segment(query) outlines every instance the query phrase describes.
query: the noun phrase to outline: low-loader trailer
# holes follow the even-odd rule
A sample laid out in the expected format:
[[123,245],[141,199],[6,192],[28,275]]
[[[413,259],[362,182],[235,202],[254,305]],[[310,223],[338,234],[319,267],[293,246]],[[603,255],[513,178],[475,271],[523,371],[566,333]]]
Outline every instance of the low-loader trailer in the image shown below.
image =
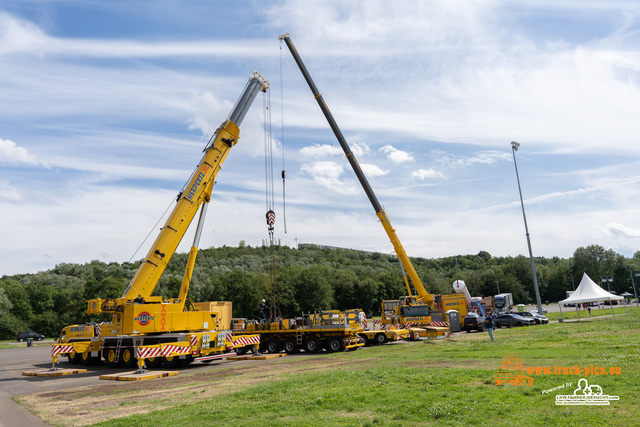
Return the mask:
[[[278,322],[261,323],[244,319],[233,319],[233,331],[234,337],[241,337],[247,335],[260,334],[260,352],[278,353],[283,350],[289,354],[298,353],[301,349],[308,353],[318,353],[324,349],[329,352],[348,350],[354,350],[364,345],[364,339],[359,335],[362,330],[359,323],[359,310],[338,311],[332,310],[306,314],[292,319],[283,319]],[[247,352],[247,347],[238,350],[239,355]]]

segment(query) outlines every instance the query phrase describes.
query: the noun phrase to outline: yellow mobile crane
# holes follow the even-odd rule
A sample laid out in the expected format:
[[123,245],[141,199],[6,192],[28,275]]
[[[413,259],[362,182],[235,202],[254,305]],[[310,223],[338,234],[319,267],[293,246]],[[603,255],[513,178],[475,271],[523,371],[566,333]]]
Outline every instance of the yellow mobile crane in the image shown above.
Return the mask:
[[287,33],[278,38],[285,42],[312,92],[314,97],[333,131],[359,181],[371,203],[377,216],[380,221],[392,244],[395,252],[415,289],[417,296],[412,295],[409,283],[405,281],[409,295],[401,297],[397,300],[384,301],[382,305],[382,323],[387,325],[394,324],[425,326],[431,326],[432,314],[434,307],[434,295],[427,292],[391,224],[388,216],[378,200],[334,118],[317,88]]
[[[89,300],[86,313],[90,315],[108,313],[112,315],[111,323],[74,325],[64,328],[60,336],[59,344],[55,344],[52,350],[55,365],[58,355],[66,354],[72,363],[89,363],[91,359],[103,356],[108,366],[134,366],[137,358],[138,367],[142,370],[146,359],[148,367],[158,367],[164,362],[165,366],[176,366],[180,360],[187,362],[194,360],[207,361],[226,356],[224,351],[260,343],[258,334],[235,339],[231,332],[231,302],[210,302],[192,303],[187,296],[205,216],[215,179],[232,147],[239,141],[239,127],[258,93],[268,89],[269,83],[258,72],[254,72],[228,118],[216,131],[205,148],[203,156],[185,187],[177,197],[176,204],[144,260],[122,296],[114,299],[105,298]],[[193,245],[190,252],[185,273],[179,294],[176,299],[167,299],[152,294],[162,274],[200,207],[200,215]]]

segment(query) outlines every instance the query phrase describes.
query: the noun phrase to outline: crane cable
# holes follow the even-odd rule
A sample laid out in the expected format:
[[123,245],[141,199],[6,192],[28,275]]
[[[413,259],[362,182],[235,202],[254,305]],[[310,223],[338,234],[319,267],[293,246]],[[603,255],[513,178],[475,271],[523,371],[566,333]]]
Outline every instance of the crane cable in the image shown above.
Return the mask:
[[269,239],[269,243],[271,251],[271,273],[270,275],[272,287],[270,318],[270,322],[277,322],[281,317],[277,285],[275,258],[274,239],[274,230],[275,220],[274,203],[275,197],[273,173],[273,144],[271,120],[271,107],[270,93],[268,90],[263,96],[264,136],[265,164],[265,172],[266,220],[268,227]]

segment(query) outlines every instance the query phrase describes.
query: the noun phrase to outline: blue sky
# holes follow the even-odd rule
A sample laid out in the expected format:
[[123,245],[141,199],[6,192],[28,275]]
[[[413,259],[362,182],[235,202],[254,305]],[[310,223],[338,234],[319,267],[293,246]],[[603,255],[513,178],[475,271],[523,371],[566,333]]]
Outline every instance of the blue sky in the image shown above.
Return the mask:
[[[254,69],[271,81],[271,113],[277,173],[285,158],[287,234],[283,229],[280,182],[276,176],[276,236],[283,244],[314,243],[390,253],[393,249],[287,49],[277,39],[288,31],[410,255],[435,258],[486,251],[497,257],[528,254],[510,142],[521,142],[517,158],[534,255],[570,257],[577,247],[598,244],[629,257],[640,249],[640,219],[638,215],[640,132],[640,3],[633,1],[286,1],[260,2],[4,0],[0,6],[0,217],[3,227],[0,251],[0,274],[32,273],[64,263],[127,261],[144,257],[153,237],[136,253],[192,172],[211,133],[224,121]],[[259,96],[242,126],[240,139],[218,176],[200,247],[257,243],[266,238],[264,165],[263,100]],[[193,238],[190,230],[179,250],[187,252]]]

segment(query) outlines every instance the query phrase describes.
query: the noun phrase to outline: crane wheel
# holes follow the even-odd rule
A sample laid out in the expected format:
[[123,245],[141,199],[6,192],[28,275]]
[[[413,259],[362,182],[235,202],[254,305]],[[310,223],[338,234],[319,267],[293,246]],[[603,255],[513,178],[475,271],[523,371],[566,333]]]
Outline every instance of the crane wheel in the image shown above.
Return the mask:
[[366,335],[362,334],[358,335],[364,340],[364,345],[368,347],[369,346],[371,345],[371,342]]
[[91,352],[89,351],[87,351],[84,353],[79,354],[80,359],[80,363],[83,365],[88,365],[92,364],[93,360],[91,356]]
[[335,336],[327,339],[325,343],[325,349],[330,352],[335,352],[343,350],[343,343],[341,338],[337,336]]
[[382,333],[377,333],[374,338],[376,343],[379,344],[385,344],[387,341],[387,337]]
[[244,355],[246,354],[248,350],[246,346],[244,347],[237,347],[234,349],[237,355]]
[[317,353],[321,350],[320,342],[317,337],[313,336],[309,336],[304,342],[303,345],[303,349],[308,353]]
[[114,368],[118,366],[118,362],[116,360],[115,362],[116,349],[112,347],[110,347],[106,349],[105,348],[104,357],[106,365],[110,368]]
[[153,358],[149,358],[145,359],[145,366],[150,369],[156,369],[161,367],[162,365],[162,357],[151,357]]
[[71,352],[67,355],[69,363],[73,364],[77,364],[80,363],[81,359],[81,353]]
[[266,348],[267,352],[272,353],[279,353],[281,349],[280,348],[280,344],[277,338],[273,337],[268,340],[266,344]]
[[177,356],[166,356],[163,361],[164,367],[169,368],[175,368],[179,365],[180,361],[179,357]]
[[287,354],[294,354],[298,352],[299,348],[296,342],[293,338],[289,337],[284,340],[282,344],[283,349],[284,349]]
[[134,354],[133,348],[129,347],[126,347],[121,349],[120,358],[120,362],[119,362],[122,367],[135,367],[137,363],[137,360]]

